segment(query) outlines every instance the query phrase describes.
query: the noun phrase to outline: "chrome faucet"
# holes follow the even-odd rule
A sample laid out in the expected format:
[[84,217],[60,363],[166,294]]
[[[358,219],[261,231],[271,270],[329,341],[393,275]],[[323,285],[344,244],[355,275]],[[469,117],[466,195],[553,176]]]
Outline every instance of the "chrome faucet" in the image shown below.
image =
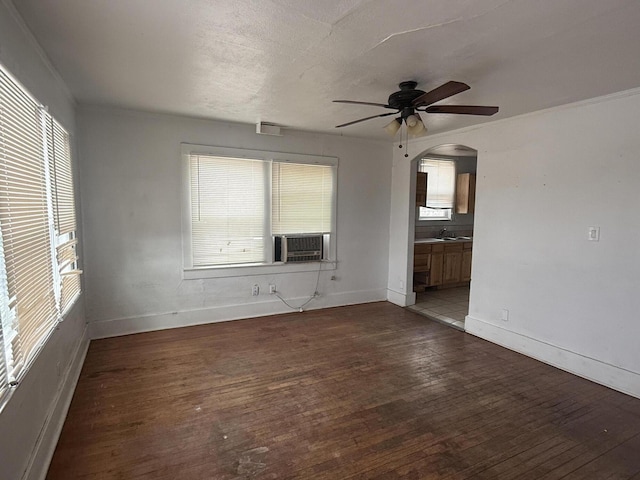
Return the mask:
[[445,233],[447,232],[447,229],[445,228],[443,228],[439,231],[437,239],[438,238],[443,238]]

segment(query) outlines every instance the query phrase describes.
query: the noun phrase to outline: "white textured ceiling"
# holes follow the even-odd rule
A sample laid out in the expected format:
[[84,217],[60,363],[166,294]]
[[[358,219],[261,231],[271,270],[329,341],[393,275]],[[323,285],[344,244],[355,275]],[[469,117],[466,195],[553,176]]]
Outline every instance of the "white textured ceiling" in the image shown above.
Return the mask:
[[[332,99],[349,99],[384,103],[402,80],[416,80],[424,91],[450,80],[466,82],[472,89],[440,103],[498,105],[500,110],[493,120],[640,86],[640,1],[636,0],[127,0],[13,0],[16,7],[79,103],[117,106],[248,123],[262,120],[293,128],[358,136],[386,138],[382,128],[390,118],[381,118],[337,130],[334,125],[385,111],[376,107],[332,104]],[[483,117],[432,114],[425,117],[430,134],[489,120]]]

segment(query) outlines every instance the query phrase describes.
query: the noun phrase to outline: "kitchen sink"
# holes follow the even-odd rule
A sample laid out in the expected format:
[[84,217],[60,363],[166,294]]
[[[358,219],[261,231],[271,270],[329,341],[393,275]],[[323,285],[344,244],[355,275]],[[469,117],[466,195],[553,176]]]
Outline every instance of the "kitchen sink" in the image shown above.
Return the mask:
[[468,240],[472,240],[472,237],[466,236],[459,236],[457,237],[445,237],[441,239],[436,239],[434,240],[445,241],[451,241]]
[[428,238],[424,239],[416,240],[416,243],[433,243],[437,242],[466,241],[471,241],[473,237],[467,236],[459,236],[458,237],[454,237],[432,238]]

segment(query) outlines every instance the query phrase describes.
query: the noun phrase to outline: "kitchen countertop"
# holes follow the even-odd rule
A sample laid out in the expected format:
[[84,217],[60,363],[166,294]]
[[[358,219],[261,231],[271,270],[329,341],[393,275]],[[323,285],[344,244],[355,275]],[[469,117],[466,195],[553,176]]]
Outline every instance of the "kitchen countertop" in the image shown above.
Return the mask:
[[413,242],[416,244],[429,243],[457,243],[468,242],[473,241],[473,237],[467,236],[462,237],[453,237],[441,238],[429,238],[417,239]]

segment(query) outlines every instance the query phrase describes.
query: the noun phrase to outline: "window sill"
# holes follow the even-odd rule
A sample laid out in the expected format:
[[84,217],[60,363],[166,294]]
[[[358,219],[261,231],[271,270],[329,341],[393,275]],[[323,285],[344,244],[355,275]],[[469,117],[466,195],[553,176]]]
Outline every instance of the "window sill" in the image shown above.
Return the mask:
[[183,271],[183,280],[189,280],[215,278],[237,277],[265,275],[294,273],[305,272],[316,272],[320,269],[323,270],[335,270],[337,262],[329,260],[324,260],[320,262],[296,263],[280,263],[257,265],[230,266],[216,267],[186,268]]

